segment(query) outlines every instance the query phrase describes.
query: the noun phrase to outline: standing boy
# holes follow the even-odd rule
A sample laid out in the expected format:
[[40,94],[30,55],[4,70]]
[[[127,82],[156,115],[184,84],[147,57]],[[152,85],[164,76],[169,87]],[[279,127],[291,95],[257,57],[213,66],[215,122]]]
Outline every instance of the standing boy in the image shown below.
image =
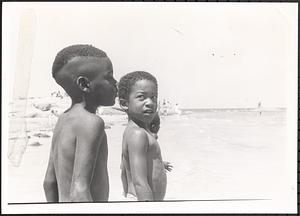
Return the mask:
[[137,71],[128,74],[122,77],[118,85],[120,105],[128,115],[128,123],[123,135],[122,148],[122,172],[121,177],[125,196],[135,197],[140,201],[144,201],[163,200],[165,195],[167,183],[167,178],[165,169],[161,154],[160,148],[156,139],[150,129],[150,125],[156,114],[157,106],[157,100],[158,88],[156,78],[147,72]]
[[54,61],[52,69],[52,75],[55,80],[67,93],[71,98],[72,102],[71,107],[61,114],[54,129],[49,161],[44,182],[44,191],[48,202],[70,202],[107,201],[109,193],[109,183],[107,169],[107,155],[108,151],[106,134],[104,130],[104,121],[99,117],[95,113],[98,106],[109,106],[114,105],[117,90],[113,72],[112,64],[106,53],[90,45],[74,45],[65,48],[58,53]]

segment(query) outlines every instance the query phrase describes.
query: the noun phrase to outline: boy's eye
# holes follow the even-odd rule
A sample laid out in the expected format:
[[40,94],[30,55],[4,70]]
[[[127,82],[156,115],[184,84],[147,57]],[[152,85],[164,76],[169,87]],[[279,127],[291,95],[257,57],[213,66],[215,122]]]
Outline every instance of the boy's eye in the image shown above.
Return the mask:
[[146,98],[143,96],[145,95],[138,95],[137,98],[142,99]]

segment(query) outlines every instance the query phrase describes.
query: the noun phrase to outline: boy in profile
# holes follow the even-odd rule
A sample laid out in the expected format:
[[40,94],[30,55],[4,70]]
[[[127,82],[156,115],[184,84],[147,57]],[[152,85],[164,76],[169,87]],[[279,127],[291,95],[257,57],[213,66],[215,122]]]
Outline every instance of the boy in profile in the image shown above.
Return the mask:
[[123,135],[122,148],[122,156],[121,167],[122,171],[121,176],[125,197],[134,198],[140,201],[148,201],[163,200],[166,192],[167,178],[164,163],[162,159],[160,148],[155,136],[151,131],[151,123],[155,117],[157,109],[157,99],[158,89],[156,77],[147,72],[137,71],[128,74],[122,77],[118,85],[118,93],[120,105],[127,114],[128,116],[128,123]]
[[71,98],[72,102],[71,107],[61,114],[54,129],[49,161],[43,186],[45,193],[48,202],[78,202],[101,201],[107,201],[109,193],[109,182],[107,170],[107,154],[108,154],[106,134],[104,130],[104,121],[99,117],[95,113],[98,106],[110,106],[114,105],[117,91],[115,79],[113,77],[113,71],[112,64],[106,53],[90,45],[74,45],[65,48],[58,53],[54,61],[52,68],[52,75],[55,80],[66,92]]

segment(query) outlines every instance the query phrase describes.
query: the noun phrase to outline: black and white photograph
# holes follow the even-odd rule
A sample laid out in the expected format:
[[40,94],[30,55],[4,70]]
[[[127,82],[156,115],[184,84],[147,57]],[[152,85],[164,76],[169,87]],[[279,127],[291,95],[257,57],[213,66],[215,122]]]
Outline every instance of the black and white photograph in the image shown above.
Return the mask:
[[263,3],[135,2],[7,2],[2,4],[2,170],[2,213],[40,213],[297,213],[297,152],[298,70],[298,3]]

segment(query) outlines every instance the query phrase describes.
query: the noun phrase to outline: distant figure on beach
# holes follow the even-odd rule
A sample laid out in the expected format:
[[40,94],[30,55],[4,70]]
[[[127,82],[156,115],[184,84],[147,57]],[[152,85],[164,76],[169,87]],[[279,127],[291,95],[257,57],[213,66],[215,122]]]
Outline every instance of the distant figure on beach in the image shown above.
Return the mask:
[[165,99],[163,100],[162,109],[162,115],[167,115],[168,113],[168,109]]
[[147,72],[137,71],[124,75],[118,84],[118,92],[120,105],[128,115],[128,122],[124,132],[122,144],[121,177],[124,191],[124,195],[128,201],[133,200],[144,201],[163,200],[166,192],[167,178],[165,169],[161,154],[160,148],[156,139],[150,129],[150,124],[156,115],[157,107],[157,99],[158,89],[156,77]]
[[72,101],[71,107],[60,115],[54,128],[49,160],[43,186],[45,193],[48,202],[75,202],[107,201],[109,194],[109,183],[107,167],[107,158],[108,154],[106,134],[104,130],[104,121],[98,116],[95,113],[98,106],[110,106],[114,105],[117,91],[116,85],[116,81],[113,76],[112,64],[106,53],[90,45],[73,45],[63,49],[57,54],[52,67],[52,75],[55,80],[69,95]]
[[171,108],[172,110],[172,105],[170,101],[167,101],[167,106],[166,104],[167,110],[167,115],[170,114]]
[[261,105],[262,107],[261,102],[258,103],[258,108],[257,109],[259,110],[260,116],[262,114],[261,107]]
[[181,115],[182,112],[179,108],[179,106],[177,102],[174,108],[174,110],[175,114],[180,115]]

